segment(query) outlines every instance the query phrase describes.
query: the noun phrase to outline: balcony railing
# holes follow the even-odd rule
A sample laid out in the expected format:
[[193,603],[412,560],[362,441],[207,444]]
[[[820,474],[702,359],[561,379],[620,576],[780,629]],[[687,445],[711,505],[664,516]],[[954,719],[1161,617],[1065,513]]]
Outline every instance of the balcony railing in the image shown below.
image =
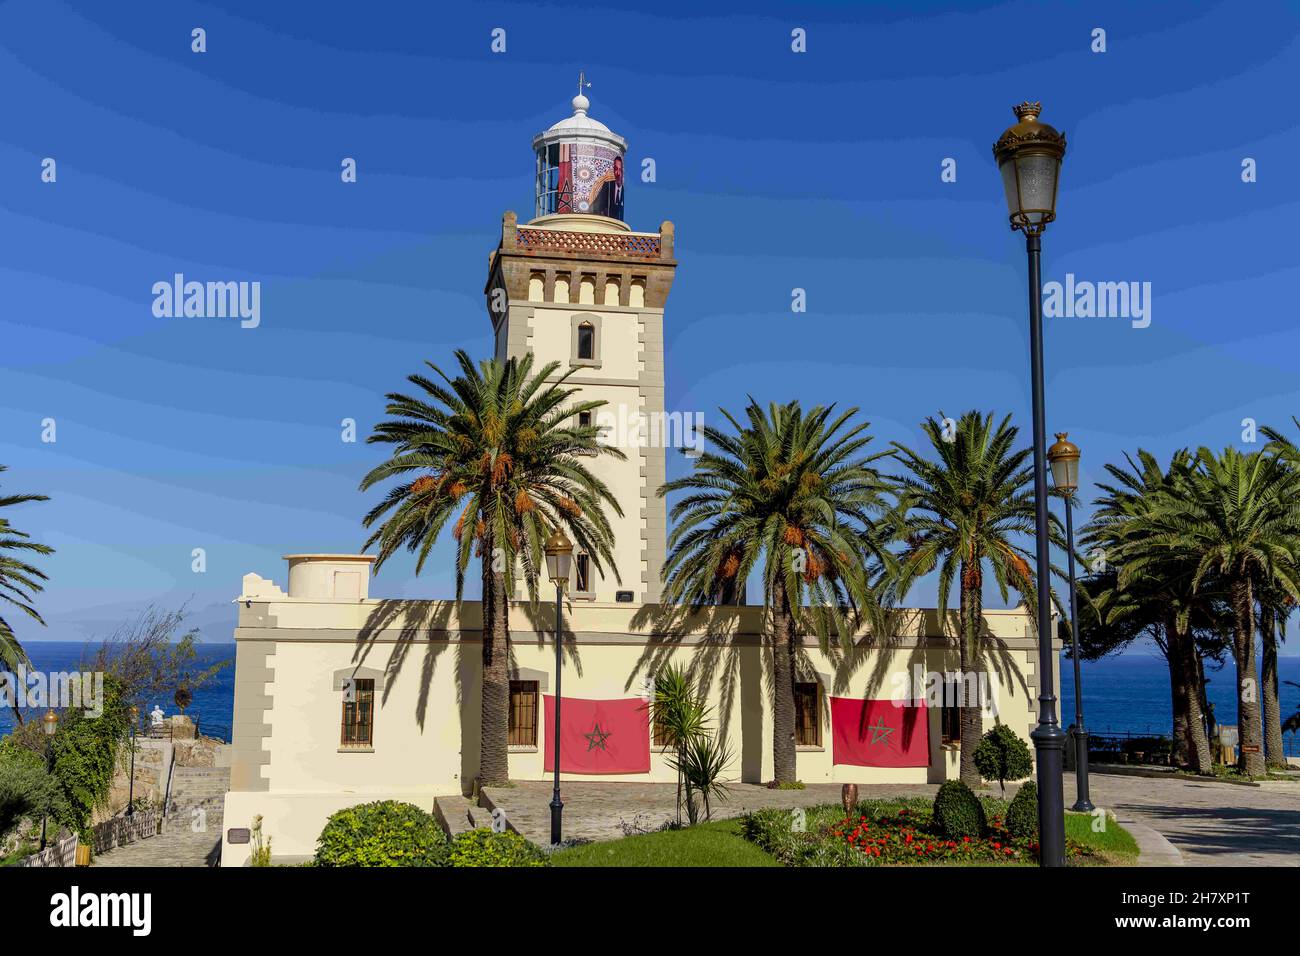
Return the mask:
[[650,259],[661,258],[661,238],[657,235],[626,233],[597,233],[520,227],[516,234],[518,248],[525,251],[590,254],[617,257],[628,257]]

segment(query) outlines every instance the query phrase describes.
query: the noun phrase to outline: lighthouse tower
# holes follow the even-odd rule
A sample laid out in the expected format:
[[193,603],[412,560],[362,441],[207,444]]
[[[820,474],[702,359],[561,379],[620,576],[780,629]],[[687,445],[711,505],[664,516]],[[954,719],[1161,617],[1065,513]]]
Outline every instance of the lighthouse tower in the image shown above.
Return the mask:
[[537,368],[555,360],[570,376],[565,383],[580,390],[574,400],[603,400],[608,403],[590,424],[607,426],[604,440],[621,448],[627,460],[598,457],[591,462],[592,471],[608,484],[623,510],[622,517],[610,513],[618,578],[608,567],[602,577],[583,553],[576,554],[569,594],[574,601],[652,603],[660,598],[660,571],[665,557],[666,511],[656,492],[665,479],[663,317],[675,270],[672,222],[663,222],[656,232],[634,232],[625,221],[625,140],[588,114],[591,102],[580,90],[572,100],[572,114],[533,138],[536,166],[534,218],[522,225],[513,211],[503,214],[501,242],[491,255],[485,292],[499,360],[534,353]]

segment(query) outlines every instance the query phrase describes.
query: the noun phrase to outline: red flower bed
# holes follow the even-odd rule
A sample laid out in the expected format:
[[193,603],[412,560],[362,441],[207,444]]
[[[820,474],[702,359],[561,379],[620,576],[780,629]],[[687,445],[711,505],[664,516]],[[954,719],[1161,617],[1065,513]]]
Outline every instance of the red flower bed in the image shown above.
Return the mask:
[[[1036,841],[1012,838],[999,816],[991,819],[988,834],[980,838],[946,839],[931,832],[929,819],[902,808],[895,814],[870,819],[866,816],[846,817],[830,828],[828,835],[832,838],[845,841],[850,848],[884,864],[912,864],[922,862],[1029,862],[1037,859],[1038,845]],[[1078,855],[1083,849],[1071,841],[1066,854]]]

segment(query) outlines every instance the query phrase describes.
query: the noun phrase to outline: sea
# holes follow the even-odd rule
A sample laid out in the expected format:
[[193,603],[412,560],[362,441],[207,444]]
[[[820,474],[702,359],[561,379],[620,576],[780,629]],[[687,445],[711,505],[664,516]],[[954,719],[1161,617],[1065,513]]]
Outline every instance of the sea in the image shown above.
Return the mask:
[[[1163,658],[1151,655],[1130,654],[1081,665],[1085,723],[1091,733],[1169,734],[1172,720],[1167,666]],[[232,662],[195,691],[187,712],[214,730],[228,732],[232,724],[235,644],[200,643],[197,647],[197,670],[223,660]],[[74,670],[85,659],[92,658],[98,643],[64,642],[30,642],[25,647],[36,669],[56,672]],[[1207,667],[1207,692],[1219,724],[1236,723],[1234,669],[1230,663],[1218,670]],[[1300,657],[1284,657],[1279,659],[1280,691],[1283,718],[1300,711],[1300,673]],[[1061,685],[1059,693],[1063,726],[1074,722],[1073,662],[1063,657],[1060,665]],[[177,712],[169,694],[144,702],[149,712],[157,702],[168,715]],[[14,723],[11,711],[0,707],[0,734],[7,733]],[[1294,748],[1297,741],[1287,740]]]
[[[233,712],[235,643],[199,643],[195,645],[196,659],[191,665],[195,671],[202,671],[219,662],[230,662],[207,681],[193,690],[193,699],[185,714],[199,720],[201,731],[229,740]],[[76,671],[84,661],[93,660],[102,642],[77,642],[33,641],[23,645],[32,663],[32,669],[55,673]],[[155,704],[161,707],[165,715],[179,713],[169,691],[143,702],[142,710],[146,713],[152,711]],[[15,724],[12,709],[0,706],[0,735],[8,733]],[[35,711],[28,715],[40,717]]]

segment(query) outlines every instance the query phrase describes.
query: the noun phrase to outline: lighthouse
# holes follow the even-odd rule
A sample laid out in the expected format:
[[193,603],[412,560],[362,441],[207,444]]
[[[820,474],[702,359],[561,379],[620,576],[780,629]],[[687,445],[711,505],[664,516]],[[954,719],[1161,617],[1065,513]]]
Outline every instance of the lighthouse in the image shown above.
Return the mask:
[[534,136],[535,202],[533,219],[521,225],[515,212],[504,213],[500,241],[490,257],[485,297],[495,336],[495,355],[502,360],[533,352],[537,368],[555,360],[569,376],[565,384],[579,390],[573,401],[603,400],[608,404],[588,423],[603,427],[602,440],[623,450],[625,461],[602,455],[589,464],[595,474],[607,483],[622,506],[623,516],[611,515],[615,562],[600,575],[584,553],[576,553],[568,595],[575,601],[624,604],[657,603],[666,546],[666,510],[656,491],[665,479],[663,314],[675,272],[673,223],[664,221],[656,231],[634,231],[626,220],[629,208],[624,173],[627,140],[590,115],[591,103],[580,90],[571,100],[571,114]]

